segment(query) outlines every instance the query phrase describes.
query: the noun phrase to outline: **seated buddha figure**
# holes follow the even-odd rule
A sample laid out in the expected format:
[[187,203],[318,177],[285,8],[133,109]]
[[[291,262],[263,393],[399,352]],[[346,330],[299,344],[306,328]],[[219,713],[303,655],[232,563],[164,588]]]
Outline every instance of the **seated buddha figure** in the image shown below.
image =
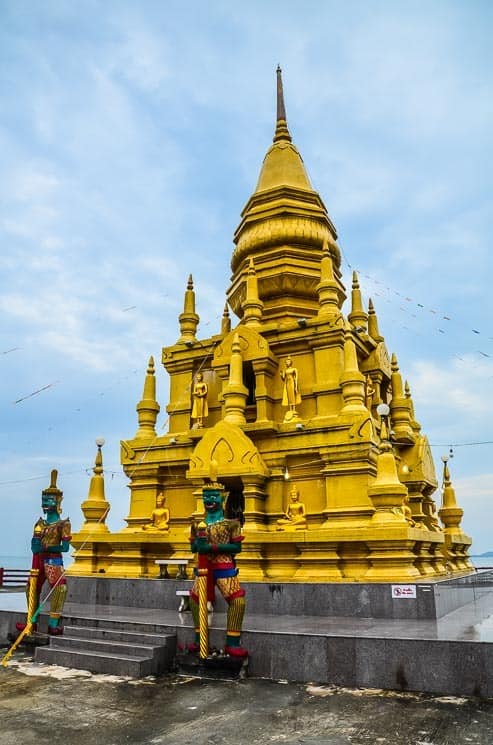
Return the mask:
[[284,517],[277,520],[277,530],[291,531],[306,528],[306,516],[305,505],[299,500],[299,492],[296,486],[294,484],[290,492],[288,506]]

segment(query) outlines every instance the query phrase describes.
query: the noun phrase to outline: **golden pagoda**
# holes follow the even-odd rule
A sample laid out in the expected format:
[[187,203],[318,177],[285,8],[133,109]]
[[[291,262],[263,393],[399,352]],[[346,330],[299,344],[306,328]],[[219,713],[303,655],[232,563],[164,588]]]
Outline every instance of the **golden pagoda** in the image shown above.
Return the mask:
[[[343,311],[346,292],[342,282],[336,231],[320,196],[313,188],[287,125],[280,68],[277,72],[277,118],[273,142],[264,159],[257,185],[240,216],[231,263],[232,275],[220,329],[216,335],[198,340],[194,282],[189,276],[176,344],[162,350],[162,362],[170,378],[168,433],[155,432],[158,413],[154,361],[149,361],[141,402],[137,403],[138,428],[134,437],[121,442],[121,463],[130,483],[130,506],[125,528],[113,534],[103,525],[109,507],[101,487],[102,465],[100,446],[88,498],[82,505],[87,522],[73,538],[75,560],[68,574],[136,578],[158,576],[155,559],[192,559],[188,537],[190,521],[202,515],[202,490],[215,460],[218,479],[227,489],[226,516],[240,518],[246,538],[237,561],[243,580],[301,582],[405,582],[462,574],[473,570],[467,552],[472,540],[459,528],[462,515],[446,468],[442,506],[438,512],[433,496],[438,487],[429,445],[416,418],[409,385],[403,382],[396,355],[389,356],[372,301],[365,310],[357,273],[353,275],[349,313]],[[229,307],[240,320],[232,328]]]

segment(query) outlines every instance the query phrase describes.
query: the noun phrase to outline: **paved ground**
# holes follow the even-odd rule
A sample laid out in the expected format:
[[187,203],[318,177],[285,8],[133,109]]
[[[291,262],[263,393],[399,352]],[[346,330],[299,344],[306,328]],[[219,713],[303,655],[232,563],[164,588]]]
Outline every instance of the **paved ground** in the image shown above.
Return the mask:
[[181,678],[171,676],[157,680],[129,681],[33,664],[29,657],[16,655],[15,661],[7,668],[0,668],[0,745],[120,745],[127,742],[136,745],[268,745],[273,742],[288,745],[480,745],[493,745],[493,699],[488,701],[319,687],[258,680],[248,680],[232,683]]

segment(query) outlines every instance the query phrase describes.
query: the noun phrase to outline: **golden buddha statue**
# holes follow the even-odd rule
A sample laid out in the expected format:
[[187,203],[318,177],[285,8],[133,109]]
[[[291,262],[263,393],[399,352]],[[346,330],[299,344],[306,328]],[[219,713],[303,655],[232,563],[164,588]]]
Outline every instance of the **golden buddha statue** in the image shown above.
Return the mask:
[[203,374],[199,372],[196,377],[196,381],[192,393],[193,403],[191,416],[195,421],[195,426],[199,428],[203,427],[203,421],[208,415],[208,404],[207,399],[208,391],[208,387],[203,378]]
[[290,492],[288,506],[284,517],[277,520],[277,530],[296,530],[306,528],[306,515],[305,506],[299,499],[299,492],[296,486],[294,484]]
[[165,497],[163,492],[160,492],[157,497],[156,502],[156,508],[152,511],[150,523],[142,526],[142,530],[148,530],[169,531],[169,524],[170,514],[169,510],[165,505]]
[[281,377],[284,382],[282,405],[284,406],[288,406],[289,408],[285,415],[285,421],[289,421],[289,420],[297,417],[296,406],[301,403],[301,395],[299,391],[298,373],[297,368],[293,366],[292,360],[290,356],[288,356],[285,361],[285,367],[280,373]]

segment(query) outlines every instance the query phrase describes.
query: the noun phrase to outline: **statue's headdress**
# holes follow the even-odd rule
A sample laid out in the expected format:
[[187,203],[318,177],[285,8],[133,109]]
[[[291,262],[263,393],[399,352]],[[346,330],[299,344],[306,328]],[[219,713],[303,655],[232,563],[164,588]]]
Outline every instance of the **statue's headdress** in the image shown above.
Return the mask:
[[42,498],[45,496],[54,496],[56,500],[57,506],[57,511],[59,515],[62,511],[61,504],[63,497],[63,493],[57,486],[57,480],[58,472],[55,468],[51,472],[50,486],[42,491]]

